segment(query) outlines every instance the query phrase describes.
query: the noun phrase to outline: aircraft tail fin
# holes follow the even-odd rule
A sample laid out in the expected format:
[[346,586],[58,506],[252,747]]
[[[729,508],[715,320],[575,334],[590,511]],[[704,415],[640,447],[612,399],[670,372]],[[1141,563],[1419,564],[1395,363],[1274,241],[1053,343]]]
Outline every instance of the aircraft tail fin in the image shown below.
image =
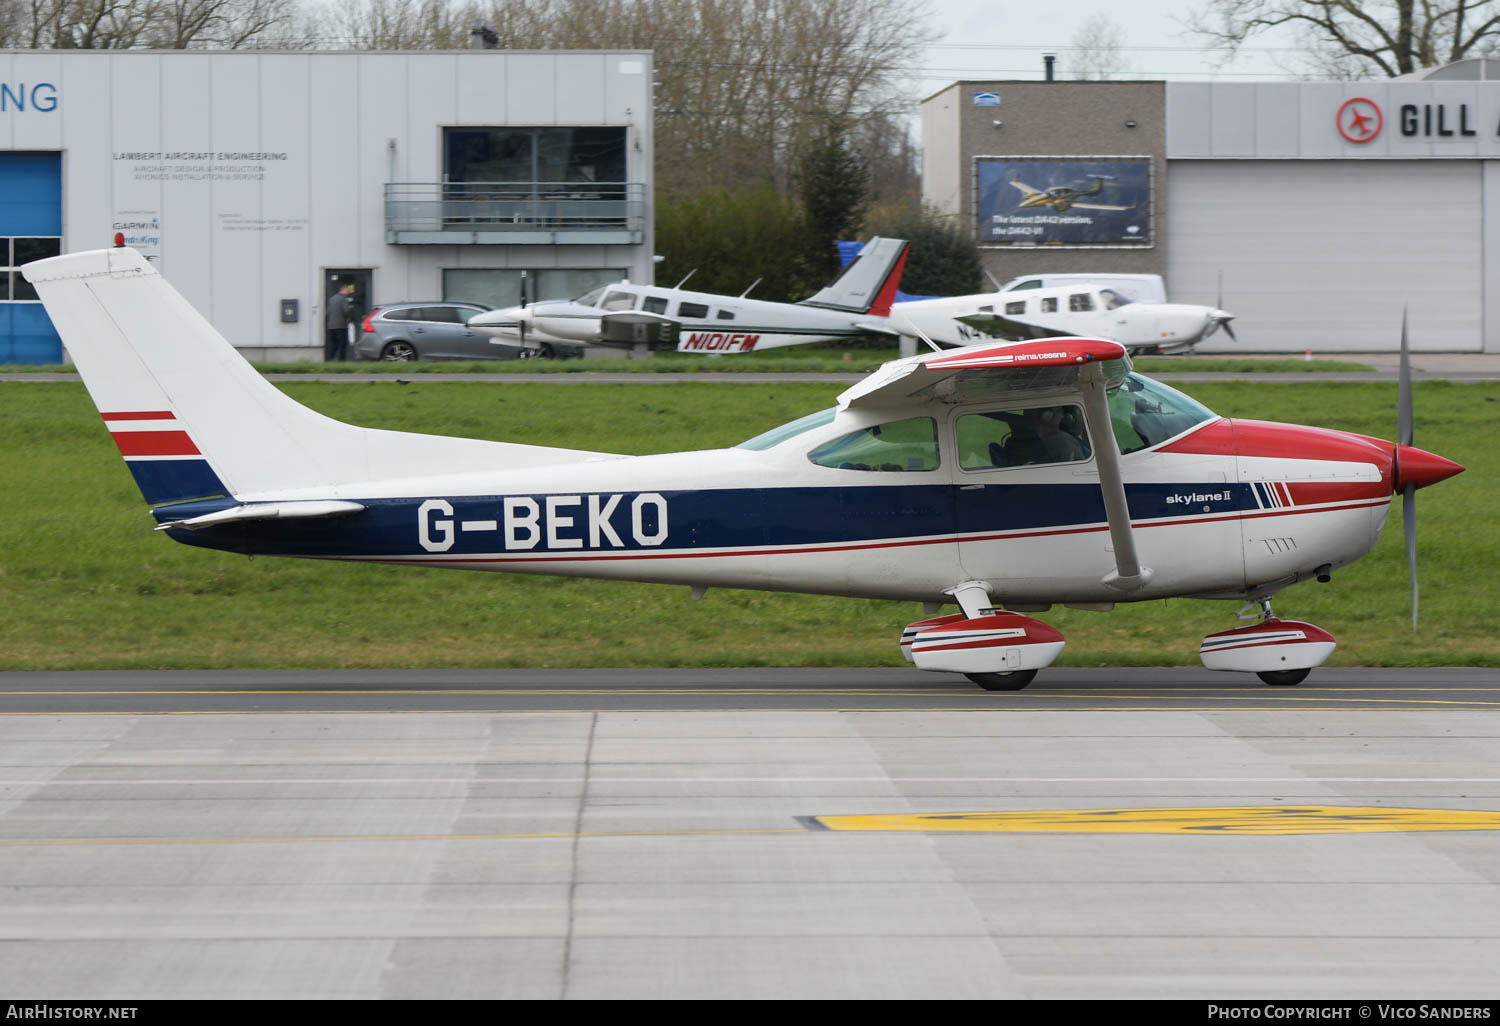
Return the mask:
[[601,455],[567,450],[361,428],[336,421],[299,404],[267,381],[136,250],[116,248],[70,254],[27,264],[21,271],[35,288],[147,502],[161,504],[222,495],[240,497],[310,493],[338,499],[341,486],[391,477],[414,477],[575,461]]
[[907,240],[873,237],[828,286],[801,303],[805,305],[888,317],[898,287],[910,244]]

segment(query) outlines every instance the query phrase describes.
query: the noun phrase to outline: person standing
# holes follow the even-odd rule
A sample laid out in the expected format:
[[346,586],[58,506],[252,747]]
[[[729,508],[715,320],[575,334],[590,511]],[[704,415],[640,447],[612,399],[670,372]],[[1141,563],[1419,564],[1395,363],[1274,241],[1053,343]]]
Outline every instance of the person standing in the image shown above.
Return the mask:
[[352,322],[353,306],[352,294],[355,287],[351,284],[345,284],[328,300],[326,314],[325,362],[348,360],[349,328]]

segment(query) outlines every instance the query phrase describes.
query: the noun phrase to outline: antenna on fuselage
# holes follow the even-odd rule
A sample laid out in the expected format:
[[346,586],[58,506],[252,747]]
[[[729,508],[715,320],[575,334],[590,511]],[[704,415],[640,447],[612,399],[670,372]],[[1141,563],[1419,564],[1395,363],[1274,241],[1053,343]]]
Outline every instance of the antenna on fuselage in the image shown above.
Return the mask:
[[740,294],[739,298],[745,298],[764,278],[758,278]]
[[906,327],[935,352],[944,352],[943,348],[936,343],[919,328],[918,328],[909,316],[905,320]]
[[697,268],[695,267],[687,273],[684,277],[675,287],[677,289],[681,289],[684,284],[696,273]]
[[997,293],[1001,288],[1001,284],[988,269],[983,269],[983,273],[989,280]]

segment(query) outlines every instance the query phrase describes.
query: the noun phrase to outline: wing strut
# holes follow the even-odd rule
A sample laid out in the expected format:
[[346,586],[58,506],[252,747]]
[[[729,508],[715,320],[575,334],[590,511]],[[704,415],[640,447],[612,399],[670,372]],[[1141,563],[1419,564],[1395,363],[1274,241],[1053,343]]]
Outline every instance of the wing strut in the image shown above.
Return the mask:
[[1106,385],[1102,363],[1094,362],[1081,368],[1080,383],[1086,420],[1093,443],[1103,498],[1117,567],[1103,578],[1103,583],[1120,591],[1131,591],[1146,585],[1153,575],[1152,569],[1141,565],[1137,554],[1120,465],[1120,454],[1113,430],[1106,394]]

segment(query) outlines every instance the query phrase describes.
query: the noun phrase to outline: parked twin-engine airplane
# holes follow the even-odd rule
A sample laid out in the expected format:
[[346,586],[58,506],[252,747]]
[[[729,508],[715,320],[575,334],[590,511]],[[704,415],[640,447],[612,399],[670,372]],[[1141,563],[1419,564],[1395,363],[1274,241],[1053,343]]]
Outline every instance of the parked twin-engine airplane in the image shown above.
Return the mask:
[[477,315],[467,325],[503,339],[540,347],[560,339],[627,348],[643,344],[649,348],[701,353],[737,353],[878,334],[895,337],[896,331],[886,323],[909,248],[906,240],[873,238],[830,285],[800,303],[782,303],[622,282],[598,288],[574,300],[541,301]]
[[1017,204],[1018,208],[1048,206],[1059,213],[1075,208],[1111,211],[1123,211],[1133,209],[1133,205],[1115,205],[1081,202],[1079,198],[1101,194],[1107,176],[1094,175],[1092,187],[1078,189],[1066,186],[1056,186],[1041,190],[1022,182],[1017,178],[1012,178],[1009,183],[1023,193],[1023,199]]
[[1334,638],[1311,624],[1275,619],[1269,599],[1289,584],[1328,574],[1371,551],[1396,490],[1413,504],[1415,489],[1459,473],[1461,466],[1410,446],[1410,398],[1402,400],[1400,445],[1335,430],[1220,418],[1189,397],[1131,371],[1123,345],[1081,337],[981,346],[896,360],[840,395],[836,404],[724,450],[634,456],[366,429],[331,420],[298,404],[265,380],[137,252],[118,248],[56,257],[24,266],[160,527],[177,542],[243,553],[604,578],[867,597],[957,604],[960,612],[911,623],[899,642],[920,669],[962,673],[990,691],[1021,688],[1064,647],[1061,633],[1025,612],[1060,603],[1100,610],[1121,602],[1183,596],[1259,602],[1263,621],[1205,637],[1199,652],[1209,668],[1257,672],[1269,684],[1295,684],[1332,653]]
[[1078,284],[1026,290],[901,302],[892,311],[891,326],[905,333],[923,335],[941,345],[956,346],[974,345],[998,338],[1015,341],[1070,335],[1104,338],[1119,342],[1132,354],[1153,353],[1173,354],[1188,351],[1222,327],[1231,338],[1233,314],[1218,308],[1188,304],[1135,302],[1116,289],[1096,285]]

